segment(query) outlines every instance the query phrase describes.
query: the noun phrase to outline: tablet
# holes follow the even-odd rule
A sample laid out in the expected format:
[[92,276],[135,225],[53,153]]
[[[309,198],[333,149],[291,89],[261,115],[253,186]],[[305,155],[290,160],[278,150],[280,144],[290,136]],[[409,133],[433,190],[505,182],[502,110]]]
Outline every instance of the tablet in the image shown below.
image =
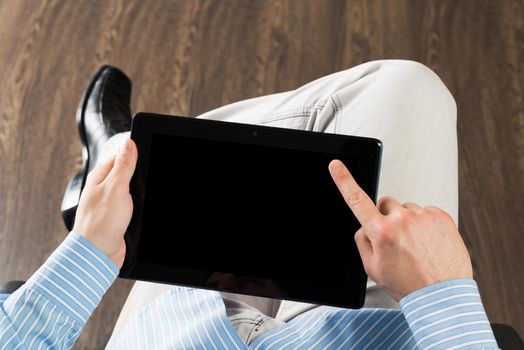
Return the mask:
[[131,137],[138,146],[138,164],[130,186],[134,207],[133,217],[125,235],[126,255],[120,277],[275,298],[354,308],[363,307],[367,277],[354,240],[354,234],[360,226],[341,196],[328,171],[328,165],[332,159],[339,159],[346,165],[365,192],[376,202],[382,146],[376,139],[190,118],[140,113],[133,117]]

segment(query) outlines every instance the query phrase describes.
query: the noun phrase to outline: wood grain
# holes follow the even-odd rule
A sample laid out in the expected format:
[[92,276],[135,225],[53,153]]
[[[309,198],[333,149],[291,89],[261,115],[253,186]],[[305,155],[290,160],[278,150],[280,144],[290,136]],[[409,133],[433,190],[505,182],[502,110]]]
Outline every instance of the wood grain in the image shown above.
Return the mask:
[[[295,88],[318,77],[370,60],[386,58],[414,59],[428,65],[440,75],[457,100],[460,162],[460,228],[472,255],[476,277],[491,321],[511,324],[524,336],[524,214],[524,3],[520,0],[493,1],[485,0],[444,0],[268,1],[117,1],[3,0],[0,4],[0,264],[0,280],[27,279],[42,263],[67,233],[60,219],[59,205],[68,179],[80,166],[81,156],[74,116],[79,97],[91,74],[102,64],[113,64],[127,72],[134,82],[132,110],[187,115],[195,115],[233,101]],[[96,349],[104,346],[131,285],[130,281],[118,281],[107,294],[78,341],[76,348]]]

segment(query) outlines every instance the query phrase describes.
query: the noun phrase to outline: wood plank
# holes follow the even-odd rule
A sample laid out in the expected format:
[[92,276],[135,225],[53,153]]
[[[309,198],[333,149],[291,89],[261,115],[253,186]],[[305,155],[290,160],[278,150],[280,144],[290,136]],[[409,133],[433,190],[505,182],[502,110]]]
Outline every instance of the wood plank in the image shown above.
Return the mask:
[[[373,59],[400,58],[417,60],[436,70],[456,98],[459,112],[458,120],[460,176],[460,228],[472,255],[476,276],[491,321],[511,324],[524,336],[524,261],[521,257],[524,247],[524,181],[524,4],[518,0],[419,1],[415,0],[302,1],[284,0],[252,1],[100,1],[0,1],[0,164],[0,280],[29,277],[67,234],[61,221],[59,207],[63,191],[70,176],[80,167],[81,157],[74,116],[79,97],[90,76],[101,64],[108,63],[120,67],[130,75],[134,84],[132,110],[185,115],[195,115],[224,104],[251,97],[292,89],[321,76]],[[104,346],[131,285],[130,281],[118,281],[107,294],[80,337],[77,348],[99,348]]]

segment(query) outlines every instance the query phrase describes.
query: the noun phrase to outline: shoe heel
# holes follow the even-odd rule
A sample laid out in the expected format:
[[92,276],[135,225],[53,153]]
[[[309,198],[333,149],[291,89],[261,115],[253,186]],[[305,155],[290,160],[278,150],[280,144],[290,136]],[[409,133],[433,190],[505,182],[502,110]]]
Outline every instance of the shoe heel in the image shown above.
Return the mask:
[[62,217],[65,225],[68,230],[71,231],[73,227],[76,214],[76,210],[79,202],[82,186],[83,178],[83,172],[79,172],[72,177],[67,186],[62,202],[61,207]]

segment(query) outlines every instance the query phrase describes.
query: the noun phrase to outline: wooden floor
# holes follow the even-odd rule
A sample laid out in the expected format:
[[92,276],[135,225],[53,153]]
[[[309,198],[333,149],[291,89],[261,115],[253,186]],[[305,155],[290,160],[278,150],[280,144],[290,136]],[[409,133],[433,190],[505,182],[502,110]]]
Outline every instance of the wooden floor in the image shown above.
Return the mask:
[[[318,77],[374,59],[401,58],[420,61],[432,68],[440,75],[457,100],[460,159],[460,228],[473,257],[475,273],[491,321],[511,324],[524,334],[524,1],[456,0],[428,1],[370,0],[352,1],[265,1],[141,1],[47,1],[7,0],[0,3],[0,280],[27,279],[67,234],[60,217],[59,204],[68,179],[80,166],[81,156],[74,115],[79,97],[91,74],[102,64],[116,65],[128,73],[134,82],[133,110],[185,115],[195,115],[233,101],[295,88]],[[131,285],[130,281],[117,281],[87,325],[76,348],[96,349],[104,346]]]

